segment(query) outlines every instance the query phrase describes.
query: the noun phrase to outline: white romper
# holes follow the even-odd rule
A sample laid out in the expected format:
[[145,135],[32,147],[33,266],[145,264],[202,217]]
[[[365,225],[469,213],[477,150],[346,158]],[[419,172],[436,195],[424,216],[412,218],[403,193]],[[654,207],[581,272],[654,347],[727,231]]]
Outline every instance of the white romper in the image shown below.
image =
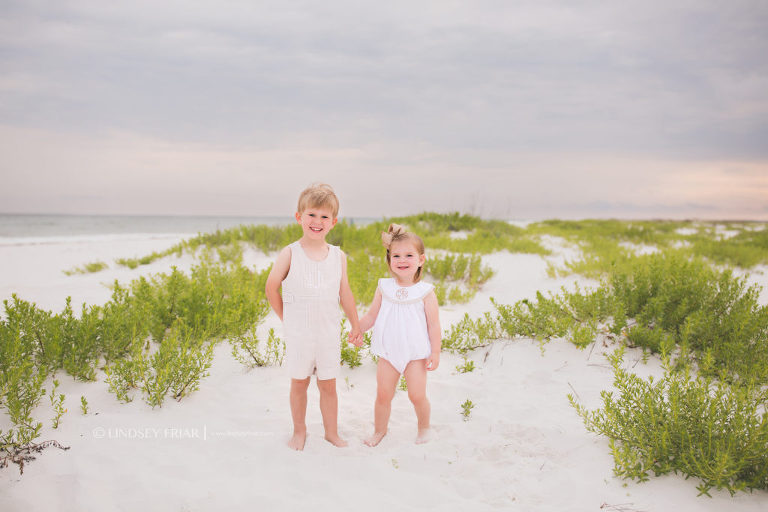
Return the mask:
[[371,349],[372,353],[387,360],[401,374],[410,361],[430,357],[431,351],[423,299],[434,288],[431,284],[420,282],[407,287],[400,287],[394,278],[379,279],[379,287],[382,297],[381,306],[374,325]]
[[336,378],[340,364],[340,320],[339,295],[342,271],[340,250],[337,246],[329,245],[329,250],[325,259],[321,261],[310,260],[298,241],[289,245],[291,252],[291,259],[289,271],[282,283],[283,315],[283,323],[286,342],[286,365],[291,378],[304,379],[315,373],[318,379],[323,380]]

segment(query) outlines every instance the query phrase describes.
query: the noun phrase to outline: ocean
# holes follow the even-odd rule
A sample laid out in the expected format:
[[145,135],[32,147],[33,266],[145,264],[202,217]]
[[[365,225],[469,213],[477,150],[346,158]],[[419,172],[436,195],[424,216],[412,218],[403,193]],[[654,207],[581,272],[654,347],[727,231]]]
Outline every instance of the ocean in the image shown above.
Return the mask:
[[[184,236],[226,229],[243,224],[285,225],[294,222],[293,217],[247,217],[225,216],[148,216],[84,215],[15,214],[0,214],[0,244],[40,242],[65,238],[101,238],[106,237],[143,234]],[[377,220],[370,218],[348,219],[355,223],[364,224]]]

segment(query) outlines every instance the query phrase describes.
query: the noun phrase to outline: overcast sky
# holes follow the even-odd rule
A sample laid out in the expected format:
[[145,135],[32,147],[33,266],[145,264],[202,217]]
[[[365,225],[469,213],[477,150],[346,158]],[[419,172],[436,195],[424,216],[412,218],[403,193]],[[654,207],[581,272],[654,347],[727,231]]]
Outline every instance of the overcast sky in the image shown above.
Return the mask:
[[605,217],[634,218],[768,218],[768,3],[764,1],[474,1],[470,2],[254,1],[0,1],[0,212],[239,215],[290,215],[300,190],[312,181],[325,181],[336,187],[344,216],[374,216],[454,210],[519,219]]

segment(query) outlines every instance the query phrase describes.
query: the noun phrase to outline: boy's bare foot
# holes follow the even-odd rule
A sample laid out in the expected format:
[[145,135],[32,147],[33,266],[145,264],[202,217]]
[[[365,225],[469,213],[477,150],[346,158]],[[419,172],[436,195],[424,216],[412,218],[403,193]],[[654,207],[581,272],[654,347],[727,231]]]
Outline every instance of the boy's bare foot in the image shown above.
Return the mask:
[[431,440],[432,436],[432,432],[430,428],[426,428],[420,429],[418,431],[417,437],[415,441],[416,444],[421,444],[426,443]]
[[306,438],[306,431],[302,432],[294,432],[293,436],[287,443],[288,447],[294,450],[300,451],[304,449]]
[[338,434],[332,435],[330,435],[326,434],[325,439],[332,444],[337,447],[345,447],[348,445],[347,441],[343,440]]
[[377,446],[386,434],[386,430],[385,432],[374,432],[374,434],[368,438],[364,440],[364,444],[370,447],[374,447]]

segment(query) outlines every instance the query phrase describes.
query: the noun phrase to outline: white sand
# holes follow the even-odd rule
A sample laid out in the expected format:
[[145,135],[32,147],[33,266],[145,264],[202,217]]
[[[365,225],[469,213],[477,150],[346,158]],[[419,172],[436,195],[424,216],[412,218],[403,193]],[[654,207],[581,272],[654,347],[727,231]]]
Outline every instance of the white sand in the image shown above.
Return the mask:
[[[309,436],[304,453],[292,452],[284,446],[291,428],[287,399],[289,381],[282,368],[245,369],[230,356],[228,343],[218,345],[210,376],[202,382],[201,389],[178,403],[169,398],[161,408],[151,409],[137,396],[131,404],[121,404],[108,392],[103,373],[95,383],[77,382],[63,372],[58,375],[69,411],[56,431],[51,428],[51,408],[46,398],[34,415],[46,421],[41,440],[55,439],[72,448],[68,452],[48,447],[20,474],[14,464],[0,472],[0,507],[1,511],[103,510],[181,511],[226,510],[471,510],[576,511],[601,510],[650,511],[763,511],[768,509],[768,492],[732,496],[712,490],[713,498],[697,497],[696,480],[671,475],[638,484],[614,478],[606,439],[587,433],[565,396],[575,392],[588,408],[600,405],[599,391],[611,388],[612,375],[598,346],[593,352],[579,350],[567,342],[555,340],[542,353],[538,344],[526,339],[501,341],[468,355],[478,367],[473,373],[460,374],[454,369],[463,359],[444,352],[440,368],[430,375],[429,388],[435,437],[430,443],[415,446],[415,417],[405,392],[399,392],[394,401],[389,434],[376,449],[363,446],[362,439],[371,432],[375,386],[375,365],[369,361],[355,370],[344,367],[338,383],[341,433],[351,446],[339,450],[324,441],[316,387],[310,387],[308,415]],[[172,265],[188,270],[192,257],[172,257],[133,271],[113,267],[101,273],[67,277],[60,271],[98,259],[110,263],[117,257],[141,255],[173,245],[178,238],[134,238],[130,240],[36,245],[0,245],[0,293],[5,299],[13,291],[45,308],[61,309],[68,294],[77,302],[104,303],[111,293],[101,284],[166,270]],[[574,278],[551,280],[546,275],[547,262],[538,256],[497,253],[485,259],[498,272],[470,304],[440,309],[444,328],[465,314],[476,316],[491,309],[490,296],[505,304],[574,283]],[[659,374],[658,362],[638,363],[640,353],[629,351],[626,363],[641,375]],[[249,250],[245,261],[261,269],[270,263],[267,256]],[[460,404],[470,398],[476,405],[468,421],[462,421]],[[87,397],[91,411],[84,417],[79,410],[80,395]],[[272,314],[260,330],[280,324]],[[766,273],[750,277],[765,287]],[[8,428],[8,418],[2,417],[0,428]]]

